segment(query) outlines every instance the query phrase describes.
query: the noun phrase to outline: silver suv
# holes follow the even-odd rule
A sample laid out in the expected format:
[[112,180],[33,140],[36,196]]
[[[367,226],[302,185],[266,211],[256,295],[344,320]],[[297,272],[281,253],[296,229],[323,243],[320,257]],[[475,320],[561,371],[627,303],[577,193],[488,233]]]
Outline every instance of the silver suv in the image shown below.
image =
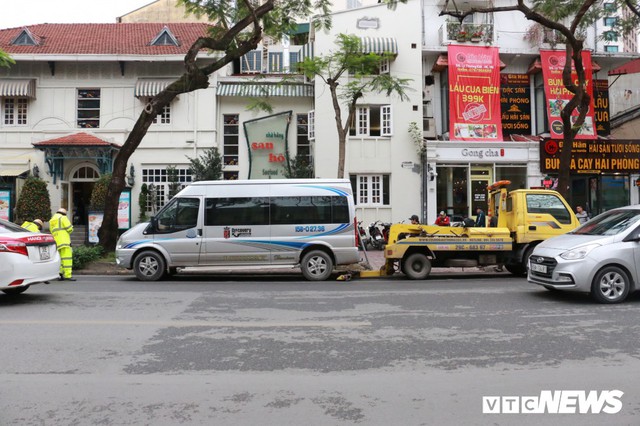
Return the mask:
[[636,205],[610,210],[592,219],[578,228],[566,234],[548,239],[537,246],[529,258],[528,281],[542,286],[550,290],[563,290],[590,293],[595,300],[601,303],[620,303],[632,292],[639,289],[640,263],[640,205]]

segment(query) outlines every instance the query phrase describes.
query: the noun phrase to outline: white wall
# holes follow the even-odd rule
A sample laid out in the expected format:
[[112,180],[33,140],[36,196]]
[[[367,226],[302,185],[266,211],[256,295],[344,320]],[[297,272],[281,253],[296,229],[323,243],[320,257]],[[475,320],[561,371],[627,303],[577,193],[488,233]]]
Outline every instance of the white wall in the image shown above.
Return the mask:
[[[336,49],[335,40],[338,33],[375,37],[395,37],[398,45],[398,56],[391,64],[391,74],[396,77],[410,79],[411,90],[407,93],[411,100],[402,102],[394,95],[388,97],[384,94],[366,94],[359,104],[393,105],[393,137],[350,137],[347,142],[345,172],[345,178],[352,174],[390,174],[390,206],[358,206],[358,218],[368,222],[378,219],[395,222],[406,221],[411,214],[421,214],[421,174],[401,166],[403,162],[413,162],[419,171],[420,159],[408,132],[410,122],[422,123],[422,82],[423,78],[421,62],[421,3],[416,0],[411,0],[406,4],[399,4],[396,10],[390,10],[383,4],[334,14],[332,32],[316,32],[315,55],[320,56]],[[316,140],[315,145],[316,173],[318,177],[328,178],[337,177],[338,141],[334,111],[328,89],[320,79],[316,79],[316,103],[315,107],[316,121]],[[357,19],[364,18],[379,18],[380,24],[378,29],[357,29]],[[342,121],[346,120],[347,114],[346,107],[342,107]]]

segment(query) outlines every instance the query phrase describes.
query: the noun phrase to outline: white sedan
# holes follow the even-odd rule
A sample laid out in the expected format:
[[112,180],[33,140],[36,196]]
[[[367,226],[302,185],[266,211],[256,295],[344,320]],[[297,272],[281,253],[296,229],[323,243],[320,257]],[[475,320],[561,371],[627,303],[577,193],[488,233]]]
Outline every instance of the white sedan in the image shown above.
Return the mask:
[[0,219],[0,290],[7,294],[20,294],[29,288],[31,284],[45,283],[59,278],[60,258],[56,248],[55,241],[51,235],[40,233],[33,233],[10,222]]

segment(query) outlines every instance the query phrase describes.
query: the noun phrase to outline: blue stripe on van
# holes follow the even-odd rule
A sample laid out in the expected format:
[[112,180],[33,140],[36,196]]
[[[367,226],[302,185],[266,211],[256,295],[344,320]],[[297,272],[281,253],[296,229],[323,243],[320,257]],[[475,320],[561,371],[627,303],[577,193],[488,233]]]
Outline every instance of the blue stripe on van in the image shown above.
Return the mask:
[[340,189],[332,187],[327,186],[311,185],[300,185],[301,187],[310,188],[319,188],[333,192],[341,196],[347,196],[350,195],[346,192]]

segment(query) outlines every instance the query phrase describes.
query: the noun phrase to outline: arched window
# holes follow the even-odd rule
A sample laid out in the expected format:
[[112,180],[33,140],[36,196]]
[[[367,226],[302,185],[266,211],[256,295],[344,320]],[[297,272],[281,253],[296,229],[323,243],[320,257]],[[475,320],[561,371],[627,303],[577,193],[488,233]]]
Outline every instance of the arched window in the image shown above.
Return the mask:
[[71,180],[76,181],[93,181],[97,180],[100,176],[99,172],[94,168],[87,166],[83,166],[85,167],[81,167],[74,172]]

